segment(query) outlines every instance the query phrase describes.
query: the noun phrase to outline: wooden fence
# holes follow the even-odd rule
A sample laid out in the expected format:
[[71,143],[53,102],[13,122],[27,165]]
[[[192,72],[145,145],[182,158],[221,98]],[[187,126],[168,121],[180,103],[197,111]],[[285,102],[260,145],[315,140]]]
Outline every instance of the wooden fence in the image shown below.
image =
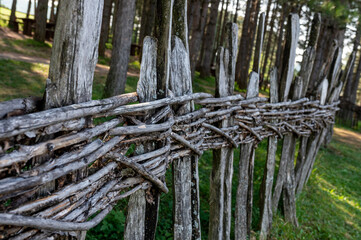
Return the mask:
[[[261,239],[265,239],[270,232],[273,212],[277,209],[282,191],[285,219],[297,225],[295,208],[296,196],[302,189],[310,175],[318,150],[334,120],[340,92],[349,70],[341,72],[341,63],[336,53],[331,68],[312,95],[305,97],[314,58],[319,26],[319,15],[315,15],[314,25],[309,45],[304,54],[301,71],[294,80],[294,67],[299,31],[299,20],[297,15],[290,14],[282,70],[274,68],[270,76],[270,98],[259,97],[259,63],[263,40],[264,14],[261,14],[255,56],[246,96],[233,93],[238,30],[235,24],[227,24],[227,41],[218,50],[216,77],[216,97],[205,93],[192,93],[190,73],[188,47],[179,37],[173,36],[169,54],[170,76],[169,89],[165,98],[156,100],[157,90],[156,61],[157,40],[147,37],[144,41],[140,78],[136,92],[38,112],[39,101],[32,98],[1,103],[0,122],[0,239],[37,239],[56,238],[60,235],[68,235],[81,239],[85,238],[85,232],[99,223],[112,209],[119,200],[130,196],[125,234],[125,239],[154,239],[160,193],[167,194],[168,188],[164,180],[167,169],[173,164],[174,220],[174,239],[200,239],[198,158],[205,150],[213,149],[214,154],[210,193],[210,239],[230,239],[231,215],[235,215],[235,239],[246,239],[250,233],[252,217],[254,150],[259,142],[268,137],[268,153],[261,190]],[[231,184],[233,176],[233,149],[241,148],[237,194],[236,211],[231,211]],[[277,142],[282,137],[283,141],[282,155],[275,185],[273,180]],[[294,162],[297,140],[300,144],[296,166]]]

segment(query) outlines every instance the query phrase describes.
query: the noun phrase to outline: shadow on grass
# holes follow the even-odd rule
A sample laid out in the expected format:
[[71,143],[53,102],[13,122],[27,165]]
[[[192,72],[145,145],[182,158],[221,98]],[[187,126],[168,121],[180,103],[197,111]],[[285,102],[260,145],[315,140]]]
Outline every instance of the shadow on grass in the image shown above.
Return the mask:
[[11,60],[0,60],[0,101],[10,100],[10,99],[27,97],[30,96],[42,96],[45,88],[45,82],[47,75],[48,69],[48,65],[42,64],[33,63],[29,63]]

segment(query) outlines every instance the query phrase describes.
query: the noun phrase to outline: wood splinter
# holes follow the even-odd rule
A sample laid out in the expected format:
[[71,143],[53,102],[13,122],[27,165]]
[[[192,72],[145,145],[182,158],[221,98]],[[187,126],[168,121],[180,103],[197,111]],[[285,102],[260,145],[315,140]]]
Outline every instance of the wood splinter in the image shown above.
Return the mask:
[[202,126],[211,130],[219,134],[224,137],[232,144],[234,148],[238,148],[238,145],[234,139],[226,133],[220,129],[212,125],[205,123],[203,123]]
[[258,135],[260,134],[257,134],[254,130],[243,123],[242,122],[238,122],[238,125],[243,128],[247,130],[252,133],[252,134],[256,136],[256,138],[260,141],[262,141],[262,138]]
[[109,153],[108,156],[113,158],[117,161],[128,167],[132,168],[132,169],[140,174],[145,178],[150,181],[154,184],[161,190],[165,193],[168,193],[169,191],[165,184],[158,178],[152,173],[150,172],[140,164],[139,164],[128,159],[128,158],[121,154],[117,153]]
[[197,148],[193,147],[193,145],[188,141],[184,139],[184,138],[177,134],[173,132],[170,135],[173,139],[181,143],[181,144],[195,152],[196,154],[200,156],[202,155],[202,151],[199,151]]

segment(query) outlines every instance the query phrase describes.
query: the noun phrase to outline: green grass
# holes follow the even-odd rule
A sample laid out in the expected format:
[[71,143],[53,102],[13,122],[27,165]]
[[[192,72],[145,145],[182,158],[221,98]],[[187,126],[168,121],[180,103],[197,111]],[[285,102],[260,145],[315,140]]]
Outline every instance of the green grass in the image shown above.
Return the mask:
[[[272,232],[272,239],[361,239],[361,194],[360,181],[361,177],[360,158],[361,151],[358,146],[343,143],[334,138],[328,148],[322,148],[319,153],[309,182],[302,193],[297,197],[297,211],[300,227],[296,228],[289,224],[284,222],[280,212],[275,217]],[[0,101],[29,96],[42,96],[49,65],[29,63],[9,60],[0,60]],[[120,239],[124,231],[126,211],[126,201],[122,201],[104,221],[88,233],[87,239]],[[200,188],[201,206],[200,204],[202,235],[206,240],[208,231],[209,205],[209,178],[212,167],[212,151],[206,151],[199,161]],[[171,189],[169,194],[161,196],[161,201],[157,234],[157,239],[172,239],[172,203],[171,170],[166,175],[167,186]],[[256,238],[258,234],[259,211],[258,206],[258,193],[266,157],[267,142],[263,140],[256,150],[254,182],[253,234]],[[203,91],[214,94],[215,78],[201,79],[197,72],[193,85],[195,92]],[[102,96],[106,75],[96,73],[94,78],[93,91],[93,99],[98,99]],[[238,172],[239,150],[235,150],[233,192],[236,193]],[[126,92],[131,92],[135,91],[138,79],[137,77],[127,77]],[[133,70],[139,69],[139,63],[133,60],[129,66]],[[232,210],[235,211],[235,194],[233,194],[233,203]],[[281,142],[279,144],[277,161],[279,161]]]
[[31,96],[42,96],[45,88],[45,81],[48,70],[48,65],[42,64],[33,63],[29,63],[11,60],[0,60],[0,101],[10,100],[10,99],[26,97]]
[[51,52],[52,44],[48,42],[43,43],[32,39],[19,39],[3,38],[1,39],[0,40],[0,52],[11,52],[21,54],[32,57],[33,56],[48,59],[50,58]]
[[[7,8],[3,7],[0,7],[0,27],[7,27],[8,25],[9,19],[11,14],[11,10]],[[26,18],[26,13],[24,13],[16,11],[15,14],[16,17],[18,22],[22,24],[19,25],[19,30],[22,31],[23,27],[22,23],[24,22],[19,18]],[[34,19],[34,17],[33,15],[29,15],[29,18]]]

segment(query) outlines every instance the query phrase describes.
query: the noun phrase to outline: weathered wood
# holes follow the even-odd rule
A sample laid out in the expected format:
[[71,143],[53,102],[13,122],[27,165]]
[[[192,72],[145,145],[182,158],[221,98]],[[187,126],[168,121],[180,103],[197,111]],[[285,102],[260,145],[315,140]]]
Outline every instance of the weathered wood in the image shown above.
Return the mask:
[[[212,173],[210,183],[210,211],[209,234],[209,239],[230,239],[231,215],[231,196],[232,188],[233,166],[233,149],[229,147],[219,149],[213,151]],[[225,47],[219,49],[217,60],[216,83],[216,97],[226,97],[233,94],[235,78],[235,69],[237,49],[237,40],[238,28],[236,24],[231,23],[227,23],[226,27],[226,36]],[[237,144],[231,137],[224,133],[216,127],[204,123],[204,126],[222,135],[232,143],[235,148]],[[225,128],[233,124],[233,119],[229,118],[220,122],[218,127]]]
[[[198,176],[193,176],[192,171],[198,171],[198,169],[192,169],[192,161],[198,162],[198,158],[194,158],[190,156],[173,160],[173,171],[174,201],[174,239],[192,239],[193,234],[197,234],[196,239],[200,238],[200,232],[196,229],[200,229],[199,215],[199,202],[197,196],[199,195],[198,184]],[[185,41],[174,35],[172,42],[171,67],[171,82],[170,86],[172,91],[177,96],[179,96],[192,93],[191,82],[191,74],[190,70],[188,49],[184,44]],[[187,104],[183,111],[177,113],[183,114],[193,110],[193,104]],[[194,186],[192,190],[192,183],[194,180]],[[194,214],[192,208],[196,208]],[[194,202],[192,203],[193,198],[194,198]],[[198,232],[193,232],[195,230]]]
[[29,146],[23,146],[18,150],[8,154],[0,157],[0,167],[4,167],[9,166],[15,163],[26,161],[33,157],[45,154],[56,150],[62,148],[90,139],[101,134],[118,125],[122,121],[116,119],[104,123],[93,128],[84,130],[78,133],[62,136],[53,140],[46,141],[35,145]]
[[[239,176],[236,200],[235,231],[235,239],[246,239],[250,234],[252,218],[253,190],[253,183],[254,161],[254,151],[255,143],[248,143],[246,144],[242,144],[240,148]],[[259,91],[259,73],[255,72],[251,72],[247,90],[247,99],[255,98],[258,97]],[[261,140],[260,136],[252,129],[248,127],[244,124],[240,122],[237,123],[242,127],[245,128],[257,137],[258,140]],[[259,40],[263,43],[263,38]]]
[[254,56],[253,71],[259,73],[260,73],[260,66],[261,56],[263,48],[264,33],[265,23],[265,14],[263,11],[260,15],[258,23],[257,37],[256,44],[255,52]]
[[174,125],[174,120],[171,118],[166,122],[158,124],[151,124],[147,125],[145,124],[134,126],[119,127],[117,128],[111,129],[109,132],[110,135],[123,135],[140,134],[156,132],[165,131],[172,127],[173,123]]
[[97,159],[105,154],[113,148],[116,144],[120,142],[120,137],[115,137],[112,139],[103,146],[97,150],[93,153],[85,157],[58,168],[48,171],[45,173],[34,176],[27,178],[22,177],[18,178],[2,179],[0,183],[1,183],[0,190],[0,195],[5,194],[15,190],[20,190],[33,187],[38,185],[42,185],[53,180],[54,180],[71,172],[82,168],[93,162]]
[[[137,193],[131,196],[128,205],[127,223],[125,229],[125,239],[154,239],[154,236],[157,224],[157,218],[159,198],[159,195],[154,196],[155,200],[153,204],[155,208],[152,214],[147,213],[147,203],[145,190],[139,190]],[[139,102],[149,102],[157,99],[157,71],[156,67],[157,45],[156,39],[149,37],[145,37],[143,42],[142,55],[142,60],[140,72],[140,78],[137,87],[137,93],[139,97]],[[134,157],[123,163],[129,163],[128,165],[139,173],[144,174],[156,181],[157,184],[164,185],[158,178],[150,173],[141,165],[136,163],[138,161],[142,161],[151,158],[146,152],[154,150],[154,144],[149,143],[147,144],[143,144],[137,147],[136,153],[140,155]],[[148,219],[150,215],[155,218]],[[162,154],[163,150],[159,152]],[[143,126],[139,125],[137,126],[141,127]]]
[[136,93],[130,93],[102,100],[95,100],[83,103],[74,104],[72,105],[48,110],[44,111],[2,120],[0,122],[0,139],[17,135],[39,128],[74,119],[84,117],[91,116],[101,112],[105,112],[111,109],[128,103],[137,101],[137,97]]
[[287,29],[287,36],[283,59],[284,59],[282,69],[282,73],[280,77],[280,88],[279,92],[281,101],[286,101],[288,97],[291,85],[293,78],[295,60],[296,54],[296,50],[298,45],[299,33],[300,32],[299,17],[297,14],[291,14],[289,17]]
[[76,230],[88,230],[100,223],[112,209],[112,205],[107,207],[90,221],[82,223],[69,222],[59,221],[51,219],[47,219],[35,217],[28,217],[17,215],[0,213],[0,224],[3,225],[24,226],[28,227],[32,227],[40,229],[69,231]]
[[36,110],[40,110],[40,106],[42,101],[42,99],[37,97],[28,97],[30,98],[8,100],[10,101],[8,101],[0,102],[0,119],[7,117],[10,117],[18,115],[22,115],[30,113],[35,111]]
[[76,184],[70,185],[53,194],[52,195],[26,204],[16,209],[10,211],[10,213],[18,214],[21,213],[31,213],[35,212],[44,207],[49,205],[49,204],[63,200],[76,192],[89,186],[108,174],[114,169],[116,168],[117,164],[113,162],[114,163],[110,163],[92,175],[82,180]]
[[95,66],[97,62],[98,46],[104,1],[94,0],[86,1],[84,0],[80,1],[62,0],[59,10],[55,32],[53,49],[50,62],[49,77],[46,88],[45,95],[46,106],[57,107],[81,102],[90,101],[92,94],[92,86]]
[[[312,170],[313,164],[318,151],[318,144],[322,137],[326,134],[325,131],[321,131],[321,133],[318,133],[320,132],[314,134],[308,139],[307,144],[306,150],[301,150],[305,152],[305,159],[303,165],[302,163],[302,167],[303,168],[299,167],[299,173],[297,173],[297,178],[298,180],[296,184],[296,192],[299,193],[301,192]],[[327,95],[328,89],[328,80],[324,79],[321,83],[319,87],[319,92],[321,92],[321,96],[323,103],[325,102]]]
[[[299,33],[300,29],[299,22],[299,17],[295,14],[291,14],[289,17],[287,31],[287,35],[284,58],[280,83],[280,101],[286,101],[289,94],[294,72],[294,65],[296,54],[296,50],[298,43]],[[292,133],[285,136],[283,142],[282,153],[279,166],[279,169],[272,199],[272,205],[273,215],[277,210],[279,201],[285,181],[292,181],[294,173],[292,172],[294,161],[294,157],[295,139]],[[292,186],[293,182],[288,182],[288,186]]]
[[247,210],[248,206],[248,202],[249,182],[249,171],[251,162],[254,158],[253,159],[254,153],[253,144],[252,143],[248,144],[241,144],[240,148],[241,156],[239,164],[239,178],[238,182],[236,203],[235,218],[235,239],[247,239],[248,219],[248,215],[249,211]]
[[[268,140],[267,156],[266,165],[264,169],[264,174],[263,179],[261,184],[260,195],[260,208],[261,212],[260,231],[260,240],[266,240],[271,230],[272,224],[273,213],[272,208],[272,195],[273,179],[275,167],[275,163],[277,147],[278,140],[277,137],[269,137]],[[277,69],[273,68],[270,74],[270,104],[275,103],[279,101],[278,86]],[[282,135],[279,137],[283,137]]]

